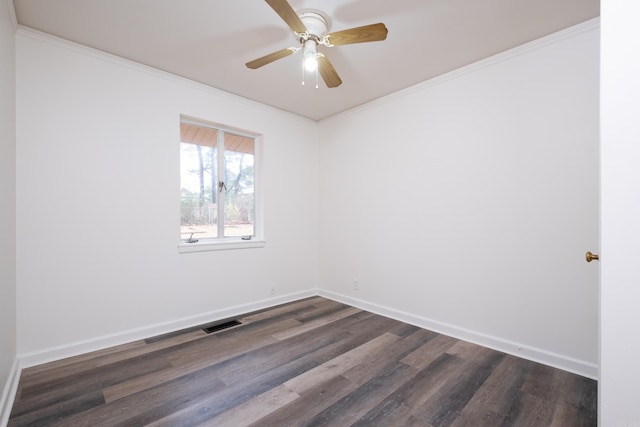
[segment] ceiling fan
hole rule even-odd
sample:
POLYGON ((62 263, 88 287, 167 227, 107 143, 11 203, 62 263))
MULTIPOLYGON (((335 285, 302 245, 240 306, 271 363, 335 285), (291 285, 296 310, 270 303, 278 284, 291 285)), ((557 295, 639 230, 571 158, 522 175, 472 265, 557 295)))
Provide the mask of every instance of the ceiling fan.
POLYGON ((300 47, 291 47, 280 50, 246 63, 247 68, 256 69, 275 61, 294 54, 302 49, 303 53, 305 68, 310 71, 318 71, 328 88, 333 88, 338 86, 343 82, 327 57, 323 53, 316 51, 319 44, 327 47, 366 42, 381 41, 386 39, 388 31, 383 23, 374 24, 353 28, 328 34, 329 28, 328 18, 316 11, 307 11, 297 14, 286 0, 264 0, 281 17, 294 33, 295 37, 300 43, 300 47))

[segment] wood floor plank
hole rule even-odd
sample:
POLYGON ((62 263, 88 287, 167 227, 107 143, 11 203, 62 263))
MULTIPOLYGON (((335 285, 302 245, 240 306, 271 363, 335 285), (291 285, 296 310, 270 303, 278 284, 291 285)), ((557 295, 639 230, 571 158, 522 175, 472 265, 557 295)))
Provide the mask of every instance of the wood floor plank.
POLYGON ((335 301, 325 299, 325 300, 314 303, 313 310, 305 310, 304 312, 300 312, 296 318, 302 322, 307 323, 320 318, 325 319, 329 319, 333 314, 345 309, 354 308, 342 303, 335 301))
POLYGON ((385 370, 375 372, 372 378, 316 415, 311 416, 303 425, 311 427, 332 426, 350 426, 371 411, 390 395, 416 375, 416 370, 402 363, 396 363, 395 365, 387 366, 385 370))
MULTIPOLYGON (((269 336, 268 330, 261 331, 266 335, 258 337, 250 335, 245 337, 241 340, 230 338, 212 338, 212 345, 208 345, 194 349, 187 349, 179 354, 172 354, 166 356, 171 363, 166 369, 113 385, 104 389, 105 401, 110 402, 145 389, 202 369, 215 363, 219 363, 241 355, 276 341, 269 336)), ((286 319, 281 322, 270 327, 278 329, 295 326, 299 323, 293 319, 286 319)))
POLYGON ((503 353, 476 346, 473 356, 467 353, 458 374, 461 379, 455 382, 450 382, 440 388, 436 394, 417 409, 412 411, 412 415, 419 419, 423 419, 434 426, 443 426, 451 424, 454 420, 463 410, 479 388, 492 373, 505 356, 503 353))
POLYGON ((125 360, 126 361, 168 348, 176 349, 178 345, 191 342, 206 337, 204 332, 200 331, 179 336, 169 341, 148 344, 144 344, 144 341, 136 341, 135 345, 128 346, 126 345, 116 347, 112 350, 109 349, 65 359, 65 363, 59 366, 54 362, 36 368, 44 370, 37 374, 31 374, 31 371, 40 372, 31 367, 24 377, 24 381, 21 385, 28 388, 40 388, 43 383, 49 383, 57 379, 63 378, 67 378, 71 375, 76 375, 82 372, 87 372, 125 360))
POLYGON ((188 406, 193 399, 202 394, 214 393, 224 388, 224 384, 216 378, 215 369, 208 368, 132 395, 125 399, 120 399, 91 409, 63 420, 58 424, 62 426, 86 426, 90 425, 101 426, 145 425, 149 423, 188 406))
POLYGON ((41 406, 37 409, 30 410, 20 413, 19 411, 15 412, 9 424, 11 426, 34 426, 43 425, 41 426, 51 425, 62 419, 65 419, 75 414, 82 413, 92 408, 105 404, 103 393, 99 390, 77 394, 72 397, 69 397, 65 400, 61 400, 52 405, 41 406))
POLYGON ((75 365, 82 361, 93 360, 103 356, 121 352, 132 349, 144 347, 145 343, 144 340, 139 340, 92 352, 66 358, 46 363, 36 366, 27 368, 22 371, 21 378, 27 379, 31 377, 36 376, 44 372, 50 372, 71 364, 75 365))
POLYGON ((251 323, 267 319, 277 318, 281 316, 297 316, 312 311, 317 310, 319 305, 323 304, 327 301, 331 301, 318 296, 316 296, 293 302, 283 304, 238 316, 243 323, 251 323))
MULTIPOLYGON (((313 334, 307 334, 288 339, 289 349, 282 341, 266 347, 270 349, 277 346, 283 347, 274 354, 280 354, 280 359, 273 364, 260 363, 261 357, 256 357, 256 364, 246 365, 251 355, 245 355, 245 359, 239 362, 239 368, 246 374, 240 381, 229 381, 229 385, 221 390, 194 398, 189 406, 182 409, 173 416, 164 417, 169 420, 184 427, 199 425, 235 406, 240 405, 302 373, 314 368, 324 361, 330 359, 343 352, 345 348, 353 348, 359 341, 349 333, 333 334, 321 333, 316 329, 313 334), (295 341, 296 347, 291 346, 295 341)), ((271 351, 267 351, 264 355, 270 360, 271 351)), ((234 369, 227 361, 225 368, 234 369)), ((218 377, 224 378, 225 376, 218 370, 218 377)))
POLYGON ((102 391, 103 387, 111 385, 130 378, 161 370, 171 365, 165 360, 160 359, 150 360, 143 357, 130 360, 117 362, 109 366, 109 369, 97 369, 90 371, 82 371, 76 374, 71 374, 64 378, 58 378, 52 382, 22 389, 21 400, 15 402, 12 413, 17 416, 27 412, 41 409, 47 406, 56 405, 63 402, 76 399, 79 395, 89 393, 98 390, 102 391))
MULTIPOLYGON (((490 410, 484 410, 480 412, 466 411, 457 416, 448 426, 451 427, 459 427, 480 426, 485 427, 506 426, 513 425, 507 422, 508 417, 503 414, 496 413, 490 410)), ((413 416, 411 418, 417 421, 421 421, 413 416)))
POLYGON ((297 373, 304 372, 317 366, 312 353, 304 357, 299 358, 277 368, 260 373, 256 372, 244 382, 237 382, 215 393, 211 393, 193 400, 190 405, 170 418, 173 422, 179 419, 179 423, 165 425, 174 425, 178 424, 184 427, 199 425, 208 422, 208 420, 247 402, 277 387, 283 386, 283 383, 297 373))
POLYGON ((459 341, 455 339, 441 334, 432 339, 427 342, 410 354, 404 357, 401 361, 420 370, 427 366, 443 353, 447 351, 451 347, 459 341))
POLYGON ((308 371, 329 360, 366 342, 381 331, 395 326, 398 322, 382 317, 360 317, 356 315, 348 319, 337 329, 328 324, 302 335, 297 335, 284 341, 272 344, 260 350, 244 355, 249 358, 241 362, 230 379, 224 372, 219 372, 219 378, 223 379, 229 386, 221 392, 195 399, 189 407, 182 410, 174 417, 168 418, 174 421, 179 418, 180 425, 186 427, 202 423, 237 405, 241 404, 274 387, 282 384, 289 379, 308 371))
POLYGON ((244 353, 245 346, 255 348, 276 342, 272 335, 272 328, 276 330, 282 330, 300 324, 294 319, 283 319, 274 325, 265 325, 264 329, 247 328, 242 330, 242 339, 237 338, 237 335, 221 334, 216 335, 214 340, 202 340, 195 345, 185 347, 173 352, 167 356, 168 360, 175 366, 187 365, 203 359, 208 355, 214 354, 219 358, 228 358, 234 355, 244 353))
POLYGON ((328 323, 337 321, 358 313, 362 310, 351 307, 349 308, 345 308, 324 317, 318 318, 288 330, 273 334, 273 337, 279 340, 283 340, 312 330, 316 328, 324 326, 328 323))
POLYGON ((297 426, 304 425, 310 414, 321 412, 354 389, 353 383, 341 376, 335 376, 322 383, 317 384, 303 392, 299 398, 273 412, 250 425, 254 427, 273 426, 297 426))
POLYGON ((567 375, 571 375, 571 381, 568 382, 566 388, 560 391, 563 395, 568 403, 577 409, 576 418, 576 425, 589 426, 596 426, 598 422, 598 416, 597 412, 598 402, 597 403, 598 393, 597 386, 595 381, 584 377, 566 372, 567 375))
POLYGON ((236 406, 205 422, 200 425, 202 427, 229 427, 246 426, 259 421, 281 408, 291 403, 301 396, 291 389, 285 384, 269 390, 254 398, 236 406))
MULTIPOLYGON (((301 335, 297 335, 286 340, 277 342, 247 354, 248 360, 242 364, 238 364, 236 369, 221 373, 220 378, 228 385, 247 382, 258 373, 278 369, 291 363, 299 362, 307 360, 312 363, 314 368, 358 347, 366 343, 384 331, 394 321, 380 317, 373 319, 361 319, 354 317, 345 321, 338 329, 329 324, 301 335), (252 369, 247 369, 248 365, 252 369), (354 331, 358 331, 357 335, 354 331)), ((292 367, 292 377, 302 374, 292 367)))
POLYGON ((292 390, 300 394, 315 386, 343 373, 351 368, 363 363, 367 363, 369 358, 377 353, 382 351, 388 346, 392 346, 400 338, 392 334, 386 333, 378 337, 320 365, 290 380, 285 383, 292 390))
POLYGON ((518 358, 506 355, 465 406, 460 415, 450 426, 455 427, 463 427, 476 418, 478 413, 486 412, 486 415, 479 422, 485 422, 485 425, 499 425, 507 418, 515 404, 515 400, 519 395, 519 390, 524 381, 527 370, 522 368, 522 364, 518 358))
POLYGON ((564 401, 558 401, 554 406, 554 410, 550 424, 550 427, 565 427, 589 425, 596 425, 583 423, 579 414, 579 408, 564 401))
POLYGON ((194 327, 24 370, 21 375, 8 426, 217 426, 415 426, 432 427, 507 426, 522 427, 537 426, 588 427, 597 425, 597 383, 593 380, 446 336, 321 297, 311 297, 238 316, 242 325, 210 334, 194 327))
POLYGON ((555 406, 555 402, 550 401, 532 394, 525 393, 521 393, 516 400, 517 404, 508 418, 508 425, 519 426, 517 425, 530 426, 550 426, 552 421, 555 406))
POLYGON ((388 425, 400 425, 411 416, 412 411, 430 398, 453 377, 457 376, 462 360, 446 353, 443 353, 425 368, 417 372, 412 378, 390 394, 377 405, 359 419, 353 426, 388 425))
MULTIPOLYGON (((412 352, 418 347, 437 336, 429 331, 419 329, 413 333, 404 337, 382 351, 377 352, 374 356, 363 360, 358 364, 343 373, 342 375, 356 385, 359 386, 370 380, 379 373, 385 370, 386 367, 395 365, 404 358, 404 356, 412 352)), ((391 330, 397 330, 395 327, 391 330)))
POLYGON ((206 393, 193 398, 186 406, 148 424, 155 426, 178 426, 185 427, 198 426, 223 413, 241 405, 275 388, 282 387, 283 382, 290 378, 293 372, 304 371, 317 365, 311 359, 294 361, 278 369, 274 369, 253 377, 246 382, 222 387, 213 392, 206 393))

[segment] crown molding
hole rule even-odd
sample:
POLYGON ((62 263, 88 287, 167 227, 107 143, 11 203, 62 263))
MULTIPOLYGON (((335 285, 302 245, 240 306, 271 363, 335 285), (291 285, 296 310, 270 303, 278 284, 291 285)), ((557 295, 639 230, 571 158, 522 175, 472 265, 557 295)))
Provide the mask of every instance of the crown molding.
POLYGON ((6 0, 7 2, 8 9, 10 18, 14 29, 14 32, 18 32, 17 31, 19 27, 17 20, 17 17, 15 11, 14 1, 12 0, 6 0))
POLYGON ((18 24, 17 35, 51 45, 83 55, 91 57, 140 72, 147 74, 151 76, 169 81, 175 84, 184 86, 238 103, 267 111, 274 111, 302 121, 310 122, 316 122, 316 121, 248 98, 193 80, 128 59, 94 48, 52 35, 48 33, 37 30, 18 24))

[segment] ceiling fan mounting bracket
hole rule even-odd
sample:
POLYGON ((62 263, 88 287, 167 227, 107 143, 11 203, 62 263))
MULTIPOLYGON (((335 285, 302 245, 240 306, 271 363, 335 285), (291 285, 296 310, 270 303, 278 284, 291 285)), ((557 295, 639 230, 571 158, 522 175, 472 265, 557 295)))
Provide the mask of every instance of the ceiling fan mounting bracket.
POLYGON ((305 33, 294 33, 297 39, 302 43, 308 40, 314 40, 318 44, 322 43, 330 28, 330 22, 328 17, 319 11, 315 10, 307 10, 309 9, 298 12, 298 16, 303 23, 307 30, 305 33))

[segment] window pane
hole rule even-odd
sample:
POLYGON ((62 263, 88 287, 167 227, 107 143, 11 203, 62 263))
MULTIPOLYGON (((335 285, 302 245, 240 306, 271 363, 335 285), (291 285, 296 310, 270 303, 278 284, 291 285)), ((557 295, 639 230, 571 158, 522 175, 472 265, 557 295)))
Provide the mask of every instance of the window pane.
POLYGON ((193 239, 218 237, 217 228, 217 203, 218 199, 217 186, 217 130, 189 124, 181 123, 181 148, 180 163, 181 177, 181 238, 186 239, 193 233, 193 239))
POLYGON ((254 191, 254 139, 225 132, 224 138, 225 156, 225 184, 226 184, 224 217, 224 236, 255 236, 254 221, 255 214, 254 191))

